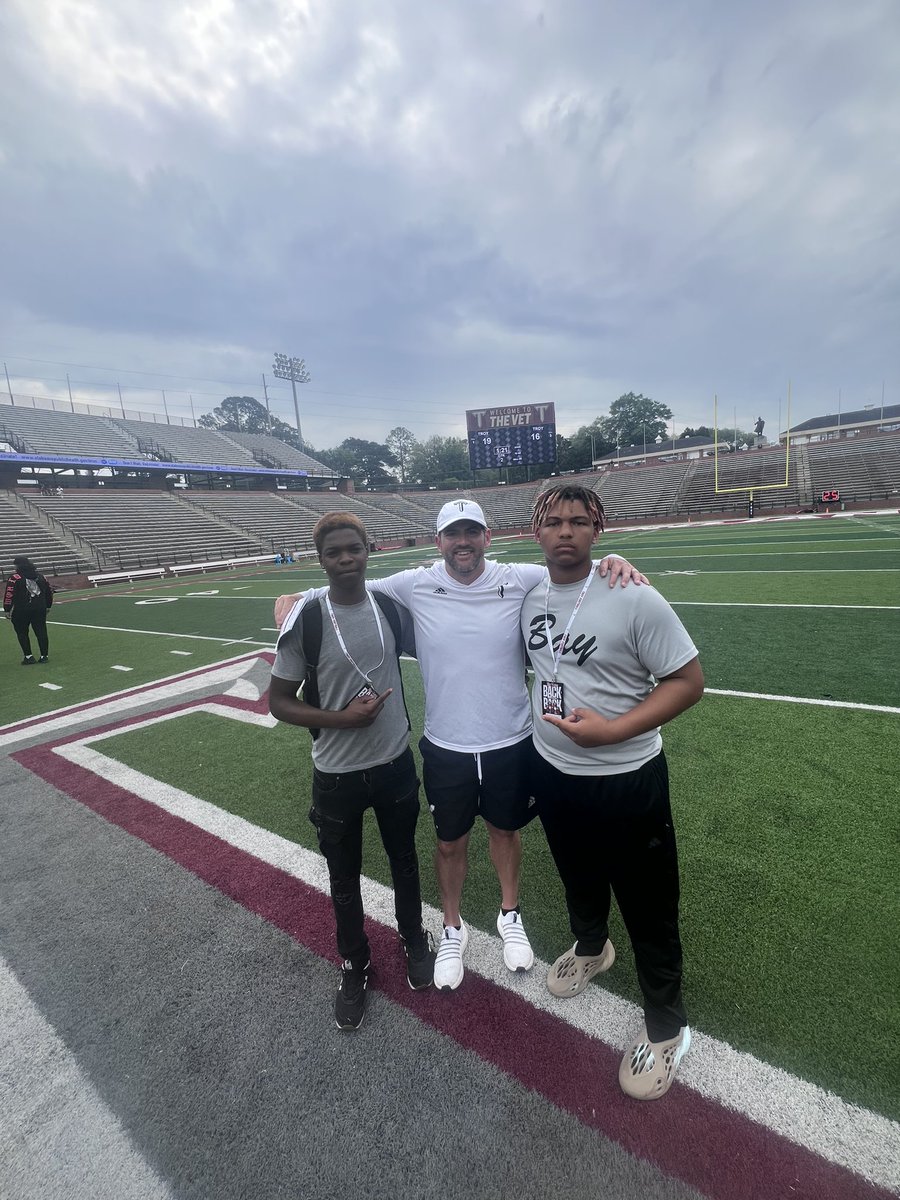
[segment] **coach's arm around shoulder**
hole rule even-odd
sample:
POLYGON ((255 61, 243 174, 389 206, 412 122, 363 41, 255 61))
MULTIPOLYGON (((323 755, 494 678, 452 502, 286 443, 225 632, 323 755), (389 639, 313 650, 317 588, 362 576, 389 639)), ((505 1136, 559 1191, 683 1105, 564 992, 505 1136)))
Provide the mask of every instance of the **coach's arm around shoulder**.
POLYGON ((284 679, 273 675, 270 680, 269 695, 269 712, 281 722, 308 728, 357 729, 371 726, 380 714, 393 688, 370 698, 354 697, 345 708, 338 710, 326 710, 309 705, 297 696, 302 681, 284 679))

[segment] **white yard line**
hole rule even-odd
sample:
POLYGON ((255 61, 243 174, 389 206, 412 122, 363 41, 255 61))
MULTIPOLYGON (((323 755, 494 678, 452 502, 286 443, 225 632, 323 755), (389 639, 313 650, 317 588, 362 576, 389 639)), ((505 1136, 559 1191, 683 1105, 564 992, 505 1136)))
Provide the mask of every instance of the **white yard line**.
MULTIPOLYGON (((821 550, 796 551, 792 550, 780 550, 761 554, 760 557, 771 557, 776 554, 780 557, 794 557, 813 556, 818 557, 833 556, 835 552, 842 555, 853 554, 889 554, 896 555, 900 549, 894 546, 883 549, 846 549, 834 552, 830 546, 823 546, 821 550)), ((683 555, 673 553, 644 555, 642 546, 641 560, 651 560, 655 558, 719 558, 736 557, 747 558, 752 556, 740 551, 728 551, 717 553, 708 553, 687 549, 683 555)), ((725 543, 730 546, 734 543, 725 543)))
MULTIPOLYGON (((224 645, 245 644, 242 639, 238 642, 234 639, 213 637, 204 635, 183 633, 178 633, 118 627, 101 626, 78 623, 54 621, 53 624, 65 627, 99 630, 106 632, 119 632, 182 639, 207 641, 224 645)), ((246 645, 271 648, 271 643, 258 641, 247 641, 246 645)))
POLYGON ((719 689, 706 687, 704 695, 715 695, 746 699, 760 700, 865 711, 893 714, 900 714, 900 707, 817 698, 797 697, 785 695, 749 692, 725 689, 719 689))
POLYGON ((879 611, 900 611, 900 606, 894 605, 864 605, 842 604, 799 603, 763 602, 736 602, 684 601, 668 600, 671 607, 688 606, 719 607, 821 609, 846 609, 856 611, 870 610, 879 611))

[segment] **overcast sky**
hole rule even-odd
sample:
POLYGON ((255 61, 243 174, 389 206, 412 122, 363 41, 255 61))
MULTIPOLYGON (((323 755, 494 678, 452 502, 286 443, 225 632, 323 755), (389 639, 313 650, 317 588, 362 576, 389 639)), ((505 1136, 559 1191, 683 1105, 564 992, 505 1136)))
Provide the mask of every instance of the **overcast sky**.
POLYGON ((464 409, 553 399, 562 433, 589 422, 624 391, 642 392, 672 408, 678 428, 711 422, 712 397, 746 429, 762 414, 773 436, 792 379, 795 422, 844 407, 900 401, 900 11, 897 0, 559 0, 546 6, 527 0, 4 0, 0 22, 0 348, 17 394, 66 396, 67 370, 76 399, 118 404, 117 381, 129 407, 161 410, 163 387, 172 413, 204 412, 230 393, 262 395, 261 373, 268 374, 273 412, 293 423, 290 386, 271 379, 273 351, 305 358, 313 380, 300 389, 303 435, 320 449, 353 435, 379 439, 398 424, 418 436, 465 435, 464 409))

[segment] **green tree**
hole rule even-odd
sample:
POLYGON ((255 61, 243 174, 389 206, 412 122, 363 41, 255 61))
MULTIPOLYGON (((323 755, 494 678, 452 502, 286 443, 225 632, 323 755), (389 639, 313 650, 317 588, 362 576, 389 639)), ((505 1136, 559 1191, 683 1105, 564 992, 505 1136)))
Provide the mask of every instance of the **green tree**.
POLYGON ((221 405, 215 408, 211 412, 200 417, 198 424, 204 427, 225 432, 267 433, 268 429, 268 413, 265 407, 254 398, 249 396, 231 396, 224 399, 221 405))
POLYGON ((357 438, 347 438, 337 447, 317 453, 317 458, 343 476, 351 478, 355 483, 368 487, 383 486, 393 481, 389 469, 397 465, 397 460, 387 445, 357 438))
MULTIPOLYGON (((232 396, 226 398, 221 405, 199 418, 198 423, 201 427, 223 432, 239 432, 259 434, 267 434, 300 449, 300 444, 296 429, 270 414, 267 408, 254 398, 247 396, 232 396)), ((310 446, 304 447, 309 452, 310 446)))
POLYGON ((472 473, 469 465, 467 441, 461 438, 445 438, 436 435, 414 446, 408 471, 408 478, 422 484, 430 486, 454 486, 460 483, 471 483, 472 473))
POLYGON ((591 469, 592 460, 603 458, 615 450, 615 443, 610 441, 603 430, 601 418, 596 418, 592 423, 581 427, 569 437, 557 435, 557 469, 561 471, 582 471, 591 469))
POLYGON ((618 446, 643 445, 646 440, 648 447, 660 435, 665 441, 668 424, 672 417, 672 412, 667 406, 642 395, 629 392, 621 396, 610 405, 609 415, 600 421, 600 426, 608 443, 614 448, 618 446))
POLYGON ((394 427, 388 434, 385 441, 387 447, 396 458, 399 468, 399 476, 401 483, 405 485, 411 456, 418 443, 414 435, 404 427, 394 427))

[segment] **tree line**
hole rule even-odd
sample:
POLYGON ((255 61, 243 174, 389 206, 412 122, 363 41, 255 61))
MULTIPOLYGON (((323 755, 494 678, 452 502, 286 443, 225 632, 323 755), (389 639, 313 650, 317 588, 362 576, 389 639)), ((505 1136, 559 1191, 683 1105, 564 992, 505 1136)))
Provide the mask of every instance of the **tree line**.
MULTIPOLYGON (((229 396, 210 412, 199 417, 199 426, 225 433, 236 432, 268 435, 301 450, 359 486, 373 488, 408 486, 456 487, 473 483, 466 438, 435 436, 421 441, 409 430, 399 425, 388 432, 383 443, 349 436, 334 447, 319 449, 306 442, 301 445, 297 429, 269 413, 268 408, 251 396, 229 396)), ((529 468, 519 467, 478 471, 478 484, 515 483, 560 472, 589 470, 593 460, 614 461, 620 457, 632 457, 638 449, 660 449, 671 436, 672 412, 666 405, 630 391, 610 404, 609 414, 581 427, 572 436, 557 435, 557 462, 529 468)), ((734 447, 753 444, 753 435, 739 430, 719 429, 719 438, 734 447)), ((713 434, 709 427, 685 428, 677 438, 713 434)))

